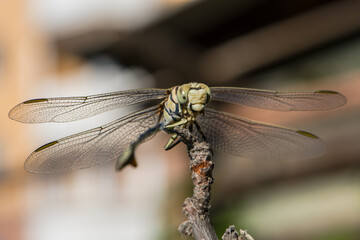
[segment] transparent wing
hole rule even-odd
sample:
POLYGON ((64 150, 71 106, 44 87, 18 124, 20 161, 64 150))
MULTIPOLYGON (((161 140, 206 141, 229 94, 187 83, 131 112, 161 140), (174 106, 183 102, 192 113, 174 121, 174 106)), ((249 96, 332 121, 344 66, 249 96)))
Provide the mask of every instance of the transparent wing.
POLYGON ((64 172, 72 170, 82 169, 101 164, 108 161, 115 160, 132 144, 148 140, 153 137, 159 128, 159 124, 161 116, 161 110, 159 106, 155 106, 132 114, 103 126, 57 140, 49 143, 35 150, 27 159, 25 163, 25 170, 35 173, 45 173, 64 172))
POLYGON ((167 96, 167 90, 163 89, 135 89, 137 90, 132 90, 80 97, 69 97, 49 98, 35 99, 23 102, 15 106, 9 113, 9 117, 14 120, 25 123, 61 122, 65 122, 78 120, 96 115, 103 112, 122 107, 154 99, 161 99, 167 96))
POLYGON ((285 92, 264 90, 230 87, 211 87, 212 96, 212 100, 246 105, 252 107, 275 110, 288 111, 320 110, 331 109, 344 105, 346 102, 346 98, 338 92, 326 90, 321 90, 310 92, 285 92))
POLYGON ((215 149, 236 155, 256 159, 303 159, 315 157, 321 155, 325 150, 325 145, 318 137, 310 133, 304 131, 291 129, 259 122, 250 120, 222 112, 206 108, 204 116, 198 116, 198 121, 204 134, 211 145, 215 149))

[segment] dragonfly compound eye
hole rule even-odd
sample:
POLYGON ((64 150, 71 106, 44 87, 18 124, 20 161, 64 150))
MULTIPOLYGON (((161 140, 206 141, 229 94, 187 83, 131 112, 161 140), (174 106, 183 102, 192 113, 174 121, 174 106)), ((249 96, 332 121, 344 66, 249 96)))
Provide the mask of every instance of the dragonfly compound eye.
POLYGON ((183 105, 187 103, 188 101, 188 94, 190 87, 187 85, 189 84, 185 84, 183 85, 178 88, 177 95, 178 102, 183 105))

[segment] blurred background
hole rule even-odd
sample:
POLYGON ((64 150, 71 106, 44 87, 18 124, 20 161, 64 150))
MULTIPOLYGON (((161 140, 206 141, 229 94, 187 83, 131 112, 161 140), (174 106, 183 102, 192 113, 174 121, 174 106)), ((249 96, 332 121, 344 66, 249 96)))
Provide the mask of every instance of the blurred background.
POLYGON ((354 0, 225 0, 221 1, 179 0, 86 0, 67 1, 45 0, 1 0, 0 8, 0 240, 24 240, 173 239, 182 239, 176 228, 186 218, 181 212, 183 200, 192 194, 188 159, 184 145, 166 152, 162 149, 169 136, 161 133, 137 149, 138 168, 127 167, 122 172, 115 172, 114 163, 66 174, 43 176, 29 174, 23 170, 23 163, 28 155, 39 146, 62 137, 105 124, 146 105, 131 107, 72 123, 28 125, 12 121, 7 116, 10 109, 18 103, 33 98, 88 95, 135 88, 156 87, 167 88, 192 81, 203 82, 211 86, 233 86, 280 90, 308 90, 323 89, 340 91, 348 98, 347 104, 339 109, 317 112, 278 112, 231 105, 217 106, 223 110, 253 119, 309 131, 319 136, 327 143, 327 153, 319 158, 294 162, 282 161, 256 161, 215 152, 215 164, 211 217, 220 238, 229 225, 248 230, 256 240, 354 240, 360 238, 360 1, 354 0))

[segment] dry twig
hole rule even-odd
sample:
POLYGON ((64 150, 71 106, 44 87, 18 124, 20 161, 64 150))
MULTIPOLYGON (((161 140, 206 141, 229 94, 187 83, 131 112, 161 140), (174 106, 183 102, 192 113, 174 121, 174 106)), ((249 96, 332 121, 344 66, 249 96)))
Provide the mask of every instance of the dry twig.
MULTIPOLYGON (((212 151, 209 143, 204 140, 197 137, 191 133, 187 128, 177 127, 174 130, 181 136, 182 140, 187 146, 188 152, 190 159, 191 178, 194 186, 193 191, 193 197, 185 199, 183 206, 183 213, 187 216, 188 220, 182 223, 178 228, 181 233, 193 237, 198 240, 219 240, 211 223, 209 214, 211 191, 211 185, 213 182, 212 171, 214 167, 214 163, 211 161, 212 151)), ((230 226, 226 231, 222 238, 224 240, 255 240, 244 231, 240 230, 240 236, 236 231, 234 226, 230 226)))

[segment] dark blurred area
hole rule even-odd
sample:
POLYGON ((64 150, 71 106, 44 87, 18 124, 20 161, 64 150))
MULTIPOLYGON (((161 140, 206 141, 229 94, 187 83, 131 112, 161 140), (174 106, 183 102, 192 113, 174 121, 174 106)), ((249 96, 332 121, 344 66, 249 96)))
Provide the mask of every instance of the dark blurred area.
MULTIPOLYGON (((21 165, 32 150, 49 141, 106 123, 102 119, 78 125, 44 126, 26 125, 13 122, 6 117, 12 106, 27 99, 44 97, 86 95, 132 88, 157 87, 166 88, 193 81, 206 83, 210 86, 234 86, 265 89, 301 91, 323 89, 339 91, 347 97, 348 103, 339 109, 316 112, 279 112, 223 104, 216 108, 252 119, 310 131, 321 137, 327 145, 327 152, 320 158, 297 161, 261 161, 236 157, 215 152, 215 167, 211 215, 219 237, 230 224, 246 230, 257 240, 326 240, 360 240, 360 93, 360 1, 338 0, 271 0, 226 0, 220 1, 162 0, 140 1, 122 0, 61 2, 41 0, 2 0, 0 4, 0 75, 2 105, 0 150, 0 239, 78 239, 182 239, 176 228, 185 218, 181 213, 182 202, 192 191, 185 147, 181 146, 167 152, 162 149, 168 136, 161 134, 137 150, 140 167, 116 173, 111 163, 105 166, 58 176, 38 176, 25 173, 21 165)), ((103 118, 109 122, 120 113, 110 113, 103 118)))

